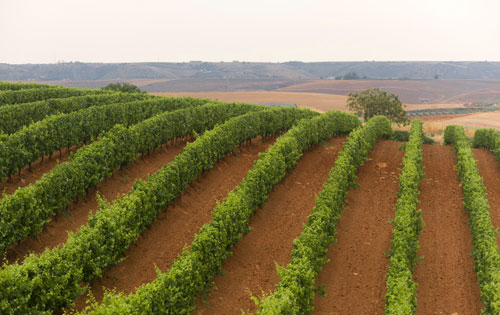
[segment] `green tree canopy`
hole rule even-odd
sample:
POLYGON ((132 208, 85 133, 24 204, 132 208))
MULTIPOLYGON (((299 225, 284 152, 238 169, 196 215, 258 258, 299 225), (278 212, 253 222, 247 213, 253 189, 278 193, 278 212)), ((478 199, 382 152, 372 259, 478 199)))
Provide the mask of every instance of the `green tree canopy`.
POLYGON ((142 91, 137 87, 138 86, 128 83, 121 83, 117 82, 119 83, 111 83, 101 89, 129 93, 146 93, 142 91))
POLYGON ((356 112, 357 115, 363 116, 365 120, 377 115, 382 115, 387 117, 390 121, 400 125, 405 125, 409 123, 404 106, 396 94, 388 94, 388 93, 377 88, 364 90, 358 93, 350 93, 347 101, 347 105, 350 110, 356 112))

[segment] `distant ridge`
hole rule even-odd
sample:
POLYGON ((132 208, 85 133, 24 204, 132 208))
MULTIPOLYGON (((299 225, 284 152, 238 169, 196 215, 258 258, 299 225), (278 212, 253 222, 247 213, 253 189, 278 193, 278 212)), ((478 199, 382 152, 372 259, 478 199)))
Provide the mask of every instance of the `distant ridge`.
POLYGON ((193 61, 182 63, 91 63, 74 62, 51 64, 23 64, 19 65, 0 63, 0 80, 16 81, 20 80, 47 81, 80 81, 141 79, 236 79, 277 80, 281 79, 292 80, 296 79, 300 80, 333 78, 355 72, 360 78, 365 77, 371 79, 432 79, 436 77, 440 79, 500 79, 500 62, 450 62, 446 61, 434 62, 378 62, 373 61, 355 62, 302 62, 294 61, 281 63, 231 62, 211 62, 193 61))

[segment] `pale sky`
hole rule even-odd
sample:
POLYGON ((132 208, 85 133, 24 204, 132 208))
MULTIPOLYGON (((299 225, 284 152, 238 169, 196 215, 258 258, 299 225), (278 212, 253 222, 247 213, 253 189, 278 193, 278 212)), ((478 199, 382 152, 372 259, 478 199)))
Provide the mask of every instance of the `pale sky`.
POLYGON ((52 63, 60 61, 105 62, 172 62, 196 60, 211 61, 261 61, 280 62, 293 60, 308 61, 362 61, 366 60, 387 61, 413 60, 500 61, 500 0, 310 0, 306 1, 290 0, 177 0, 0 0, 0 63, 52 63))

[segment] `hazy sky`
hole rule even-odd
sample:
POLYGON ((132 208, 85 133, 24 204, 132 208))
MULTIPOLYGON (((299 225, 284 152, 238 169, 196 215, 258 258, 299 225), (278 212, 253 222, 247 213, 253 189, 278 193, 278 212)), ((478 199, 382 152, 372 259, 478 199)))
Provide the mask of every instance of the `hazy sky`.
POLYGON ((316 0, 301 1, 291 0, 134 0, 0 0, 0 63, 53 63, 59 61, 107 62, 174 61, 202 60, 207 61, 282 61, 299 60, 303 61, 410 60, 477 60, 500 61, 500 0, 316 0))

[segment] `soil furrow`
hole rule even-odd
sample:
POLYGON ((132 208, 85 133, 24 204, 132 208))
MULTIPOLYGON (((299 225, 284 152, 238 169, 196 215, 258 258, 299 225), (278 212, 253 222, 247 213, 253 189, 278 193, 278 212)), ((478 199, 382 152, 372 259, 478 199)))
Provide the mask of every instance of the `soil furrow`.
POLYGON ((120 195, 128 193, 137 179, 145 179, 149 174, 154 173, 164 165, 171 161, 175 156, 182 152, 186 142, 182 141, 178 141, 174 144, 169 142, 168 148, 163 147, 154 151, 151 154, 139 157, 136 161, 120 169, 115 170, 112 177, 106 179, 95 188, 90 189, 86 197, 72 202, 68 207, 68 209, 60 213, 47 223, 43 231, 35 238, 26 238, 21 241, 19 245, 15 244, 8 248, 6 252, 6 256, 9 262, 13 262, 17 260, 22 261, 27 254, 32 253, 41 253, 47 248, 52 248, 66 241, 68 231, 75 231, 87 222, 90 210, 94 213, 98 208, 98 204, 96 195, 97 191, 103 197, 110 202, 116 199, 120 195))
MULTIPOLYGON (((259 154, 264 151, 275 142, 276 137, 270 137, 263 140, 259 138, 252 140, 252 144, 243 144, 236 155, 228 155, 211 169, 196 179, 166 211, 162 211, 150 228, 144 231, 135 244, 128 249, 125 254, 126 259, 119 264, 105 271, 103 277, 94 281, 91 285, 92 294, 101 302, 103 294, 103 288, 114 289, 127 294, 132 293, 141 285, 153 281, 156 277, 155 266, 164 272, 170 267, 176 257, 181 253, 184 246, 190 244, 203 224, 208 223, 211 219, 211 213, 217 202, 221 202, 226 198, 228 193, 238 185, 252 167, 259 154)), ((85 305, 86 294, 76 301, 76 309, 82 309, 85 305)))
MULTIPOLYGON (((483 148, 484 149, 472 149, 478 166, 480 176, 483 178, 483 182, 486 188, 488 199, 490 206, 490 213, 493 226, 497 229, 500 229, 500 166, 491 151, 483 148)), ((497 233, 497 244, 500 244, 500 233, 497 233)))
POLYGON ((325 286, 326 297, 316 296, 314 301, 315 309, 314 314, 384 314, 385 298, 385 277, 389 263, 387 255, 391 244, 393 225, 389 224, 394 217, 394 211, 397 198, 399 170, 402 166, 403 151, 398 149, 403 143, 384 140, 379 140, 368 155, 368 159, 359 169, 357 174, 359 187, 349 191, 346 200, 347 206, 342 212, 337 228, 337 242, 330 246, 328 252, 329 263, 325 264, 318 277, 318 283, 325 286))
POLYGON ((233 247, 233 255, 227 259, 223 266, 224 276, 219 275, 215 277, 215 285, 205 300, 199 299, 195 313, 202 314, 241 314, 241 310, 248 311, 255 311, 256 307, 250 298, 250 293, 260 298, 262 290, 269 293, 279 280, 276 270, 276 263, 283 266, 290 262, 290 253, 293 247, 293 240, 298 237, 307 218, 314 208, 316 196, 321 190, 336 159, 338 153, 342 148, 346 137, 335 137, 304 152, 296 167, 291 170, 280 184, 275 187, 262 207, 256 211, 250 222, 251 231, 233 247))
POLYGON ((419 243, 420 247, 418 255, 424 257, 415 268, 414 279, 418 283, 417 298, 417 314, 479 314, 482 307, 478 282, 474 269, 473 259, 470 255, 472 251, 472 238, 468 223, 468 216, 463 207, 463 193, 455 170, 456 160, 456 154, 451 147, 432 145, 423 145, 423 163, 425 176, 420 185, 419 207, 422 211, 424 227, 421 233, 419 243))

